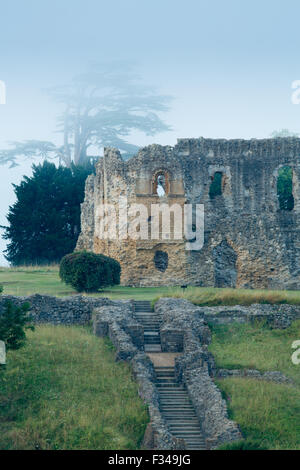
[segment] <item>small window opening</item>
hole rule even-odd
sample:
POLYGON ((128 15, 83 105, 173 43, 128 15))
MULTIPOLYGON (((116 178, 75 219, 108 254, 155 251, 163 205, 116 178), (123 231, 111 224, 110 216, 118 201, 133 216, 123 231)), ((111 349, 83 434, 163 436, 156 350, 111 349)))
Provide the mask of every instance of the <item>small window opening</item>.
POLYGON ((209 195, 211 199, 216 198, 214 197, 222 195, 222 172, 215 172, 212 178, 212 181, 210 186, 209 195))
POLYGON ((155 252, 154 259, 154 264, 157 270, 164 272, 168 267, 168 255, 166 252, 160 251, 159 250, 155 252))
POLYGON ((159 197, 163 197, 165 194, 165 176, 163 175, 159 175, 157 179, 157 193, 159 197))
POLYGON ((169 190, 169 181, 168 174, 164 171, 159 171, 154 175, 153 182, 153 194, 155 194, 159 196, 159 197, 163 197, 168 194, 169 190))
POLYGON ((285 166, 280 168, 278 172, 277 185, 277 194, 279 205, 280 210, 284 210, 289 211, 293 210, 294 206, 293 187, 293 172, 292 168, 288 166, 285 166))

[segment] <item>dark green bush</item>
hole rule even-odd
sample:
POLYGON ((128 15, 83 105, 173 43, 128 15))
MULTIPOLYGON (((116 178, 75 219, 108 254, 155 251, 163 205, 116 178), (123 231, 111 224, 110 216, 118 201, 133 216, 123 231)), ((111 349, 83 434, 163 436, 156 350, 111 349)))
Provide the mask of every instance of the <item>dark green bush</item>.
POLYGON ((2 312, 0 315, 0 340, 4 341, 7 349, 18 349, 25 343, 26 337, 25 330, 28 329, 34 330, 34 327, 31 323, 31 317, 27 314, 30 307, 28 303, 23 304, 21 307, 14 305, 11 301, 7 301, 2 312))
POLYGON ((71 286, 78 292, 94 292, 101 288, 114 285, 120 283, 120 277, 121 269, 120 265, 116 260, 101 254, 97 254, 89 252, 74 252, 63 257, 61 261, 59 274, 62 281, 71 286))

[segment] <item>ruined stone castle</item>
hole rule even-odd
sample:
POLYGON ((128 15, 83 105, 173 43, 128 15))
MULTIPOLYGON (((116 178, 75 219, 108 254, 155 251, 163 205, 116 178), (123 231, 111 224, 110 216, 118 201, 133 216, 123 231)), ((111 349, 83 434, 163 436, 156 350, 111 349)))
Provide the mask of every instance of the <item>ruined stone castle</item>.
POLYGON ((196 139, 179 139, 175 147, 152 145, 141 149, 136 156, 124 162, 117 149, 105 149, 104 157, 96 164, 96 174, 88 177, 86 184, 85 199, 82 205, 81 230, 77 248, 105 254, 117 259, 121 263, 122 271, 121 284, 131 286, 187 285, 227 287, 299 289, 300 273, 299 255, 300 251, 299 224, 300 138, 285 138, 258 140, 217 140, 200 138, 196 139), (148 207, 161 201, 170 204, 204 204, 205 218, 204 244, 202 250, 186 250, 187 239, 160 239, 156 240, 104 239, 98 235, 98 206, 104 203, 118 205, 120 195, 126 197, 129 203, 143 204, 148 207), (287 209, 280 207, 278 195, 278 176, 281 168, 290 167, 292 174, 292 206, 287 209), (164 189, 163 198, 159 195, 158 186, 164 189), (211 190, 218 180, 220 185, 211 190))

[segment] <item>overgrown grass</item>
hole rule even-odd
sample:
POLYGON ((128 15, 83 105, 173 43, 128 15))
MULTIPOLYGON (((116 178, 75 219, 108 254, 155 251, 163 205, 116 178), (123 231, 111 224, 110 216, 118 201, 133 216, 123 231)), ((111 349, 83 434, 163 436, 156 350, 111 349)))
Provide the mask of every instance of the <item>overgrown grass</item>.
POLYGON ((35 332, 29 332, 27 346, 17 351, 9 351, 6 370, 0 370, 0 449, 138 449, 149 417, 144 405, 137 395, 137 386, 132 377, 128 364, 115 362, 111 343, 93 336, 88 330, 81 327, 39 326, 35 332))
POLYGON ((223 448, 255 448, 274 449, 300 449, 300 367, 293 364, 290 358, 293 352, 291 345, 294 340, 300 339, 300 321, 295 321, 291 327, 285 330, 272 330, 260 323, 254 325, 246 324, 212 325, 213 339, 210 350, 214 355, 218 367, 231 369, 242 368, 254 368, 261 371, 274 370, 280 371, 294 380, 295 386, 287 385, 281 385, 253 379, 239 378, 230 378, 223 380, 218 380, 217 383, 227 399, 231 417, 238 422, 246 439, 246 443, 233 446, 223 446, 223 448))
POLYGON ((211 325, 213 342, 209 347, 215 358, 217 367, 230 369, 253 368, 257 369, 261 371, 274 370, 280 371, 291 378, 300 385, 300 367, 293 364, 291 360, 291 356, 294 351, 291 347, 293 341, 300 339, 300 320, 296 320, 289 328, 283 330, 275 329, 271 329, 259 322, 254 325, 246 324, 211 325))
POLYGON ((172 294, 173 297, 186 299, 195 304, 201 306, 211 306, 226 305, 230 306, 235 305, 249 305, 257 303, 264 304, 293 304, 300 305, 300 291, 273 290, 245 289, 219 288, 211 288, 189 287, 184 290, 179 288, 173 289, 172 294))
MULTIPOLYGON (((145 287, 141 288, 118 286, 105 289, 98 293, 94 293, 89 295, 108 297, 114 299, 127 299, 148 300, 153 303, 161 297, 171 297, 184 298, 200 306, 227 305, 249 305, 253 303, 269 303, 280 304, 287 303, 300 305, 300 291, 283 291, 209 288, 189 287, 184 290, 179 287, 145 287)), ((25 296, 37 293, 60 296, 77 294, 74 290, 60 281, 58 273, 58 266, 37 266, 5 268, 0 268, 0 285, 4 285, 4 294, 19 295, 25 296)))
POLYGON ((285 385, 263 382, 251 379, 235 378, 230 378, 218 382, 219 386, 226 394, 231 417, 238 423, 243 434, 249 442, 257 443, 257 448, 277 450, 294 449, 300 450, 300 389, 285 385))

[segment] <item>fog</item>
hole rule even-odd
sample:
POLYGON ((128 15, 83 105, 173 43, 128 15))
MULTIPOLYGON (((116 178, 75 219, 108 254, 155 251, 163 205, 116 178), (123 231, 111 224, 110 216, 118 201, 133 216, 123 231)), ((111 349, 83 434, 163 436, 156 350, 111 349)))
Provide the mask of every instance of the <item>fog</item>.
MULTIPOLYGON (((291 83, 300 78, 298 21, 300 8, 298 1, 254 0, 246 4, 237 0, 204 1, 198 0, 154 0, 148 2, 137 0, 112 0, 108 2, 96 0, 26 0, 12 0, 1 5, 0 54, 0 80, 6 83, 6 104, 0 104, 0 149, 9 148, 9 142, 33 139, 48 140, 59 145, 61 137, 56 131, 56 118, 61 109, 59 104, 50 98, 45 91, 50 87, 69 83, 74 75, 84 72, 92 62, 123 61, 134 62, 142 84, 156 87, 157 93, 174 96, 169 111, 161 114, 162 119, 173 128, 169 131, 148 137, 140 132, 133 132, 127 139, 132 143, 139 146, 155 143, 174 145, 178 137, 267 138, 273 130, 285 128, 298 132, 300 108, 291 102, 291 83)), ((13 184, 18 184, 24 174, 30 175, 32 160, 19 160, 19 166, 11 169, 6 165, 0 165, 0 225, 5 225, 9 205, 14 202, 13 184)), ((0 265, 6 264, 3 254, 5 242, 0 240, 0 265)))

